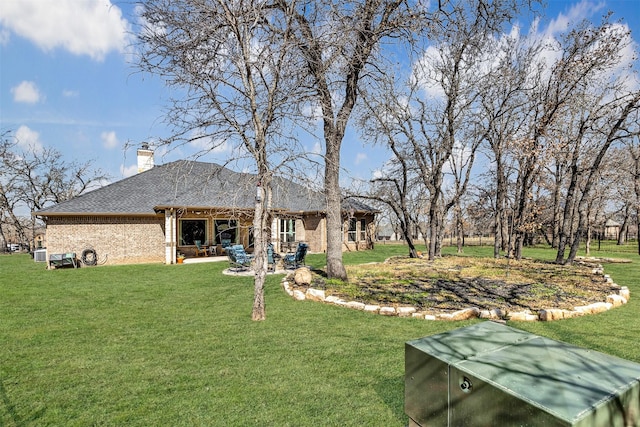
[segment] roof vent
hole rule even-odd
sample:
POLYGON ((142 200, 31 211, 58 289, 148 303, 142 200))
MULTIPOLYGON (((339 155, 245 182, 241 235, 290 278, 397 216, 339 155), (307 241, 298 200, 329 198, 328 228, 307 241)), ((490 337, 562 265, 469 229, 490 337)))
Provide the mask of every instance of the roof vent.
POLYGON ((154 151, 150 149, 148 143, 145 142, 141 144, 141 148, 137 149, 137 157, 138 173, 144 172, 153 168, 154 166, 154 151))

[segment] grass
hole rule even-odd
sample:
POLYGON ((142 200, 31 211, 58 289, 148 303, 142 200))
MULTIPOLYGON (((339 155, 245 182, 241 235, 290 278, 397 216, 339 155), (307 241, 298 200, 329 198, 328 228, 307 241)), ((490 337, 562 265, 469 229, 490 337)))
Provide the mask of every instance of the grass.
MULTIPOLYGON (((48 271, 25 255, 0 256, 0 426, 166 425, 283 426, 333 425, 348 426, 376 425, 401 426, 408 424, 404 411, 404 342, 469 324, 385 317, 318 303, 294 301, 281 290, 279 276, 270 276, 266 286, 267 322, 251 322, 252 278, 222 276, 223 262, 172 266, 157 265, 115 266, 48 271)), ((640 341, 640 268, 637 255, 625 253, 634 263, 606 265, 606 270, 619 284, 629 286, 633 297, 628 305, 600 315, 549 323, 510 323, 515 327, 640 362, 640 351, 635 344, 640 341)), ((401 245, 378 245, 376 251, 345 253, 344 260, 349 264, 377 261, 407 252, 401 245)), ((489 255, 490 248, 466 248, 467 256, 489 255)), ((324 256, 311 254, 307 261, 318 269, 324 264, 324 256)), ((554 257, 549 250, 537 249, 526 254, 547 259, 554 257)))

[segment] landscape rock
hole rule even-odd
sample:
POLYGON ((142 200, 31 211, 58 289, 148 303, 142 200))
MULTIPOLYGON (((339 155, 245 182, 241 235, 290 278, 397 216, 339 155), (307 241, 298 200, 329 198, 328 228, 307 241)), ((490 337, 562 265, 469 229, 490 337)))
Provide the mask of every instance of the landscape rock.
POLYGON ((403 317, 409 317, 409 316, 417 311, 415 307, 398 307, 396 311, 397 311, 398 316, 403 317))
POLYGON ((558 309, 544 309, 540 311, 539 315, 539 319, 542 321, 550 321, 564 319, 564 310, 558 309))
POLYGON ((612 303, 613 307, 617 307, 623 305, 627 303, 626 299, 620 295, 616 294, 612 294, 612 295, 607 296, 606 301, 608 303, 612 303))
POLYGON ((619 295, 626 299, 628 301, 630 298, 630 292, 628 287, 626 286, 622 286, 624 287, 621 287, 618 293, 619 293, 619 295))
POLYGON ((495 309, 487 310, 481 310, 479 316, 480 318, 493 320, 500 319, 507 317, 507 311, 502 309, 494 308, 495 309))
POLYGON ((509 313, 509 320, 514 321, 535 321, 539 320, 538 316, 528 311, 523 311, 525 312, 515 312, 509 313))
POLYGON ((306 285, 311 284, 312 279, 312 275, 310 270, 307 268, 302 267, 295 270, 294 275, 294 282, 298 285, 306 285))
POLYGON ((324 301, 325 299, 325 291, 312 288, 308 288, 306 292, 306 298, 310 300, 317 301, 324 301))
POLYGON ((352 301, 351 302, 347 302, 346 305, 349 308, 359 310, 364 310, 365 306, 365 304, 360 302, 352 301))
POLYGON ((573 309, 576 311, 591 314, 597 314, 609 310, 614 306, 610 303, 604 302, 598 302, 589 305, 583 306, 578 306, 573 309))
POLYGON ((326 302, 335 304, 336 303, 339 301, 345 302, 342 299, 334 295, 328 295, 330 296, 326 296, 325 301, 326 302))
POLYGON ((286 281, 284 281, 283 284, 284 289, 287 294, 291 296, 293 296, 293 291, 288 282, 286 281))
POLYGON ((585 314, 584 312, 569 310, 563 310, 563 313, 564 319, 570 319, 572 318, 584 316, 585 314))
POLYGON ((450 321, 451 320, 466 320, 475 318, 479 317, 480 313, 479 309, 475 307, 471 307, 471 308, 464 309, 451 313, 450 321))
POLYGON ((364 311, 369 312, 378 312, 380 308, 380 306, 378 305, 365 305, 364 310, 364 311))
POLYGON ((295 300, 301 301, 306 299, 305 295, 302 291, 298 290, 294 290, 293 292, 293 296, 295 300))
POLYGON ((381 315, 394 316, 396 313, 396 311, 394 307, 381 307, 379 311, 379 312, 381 315))

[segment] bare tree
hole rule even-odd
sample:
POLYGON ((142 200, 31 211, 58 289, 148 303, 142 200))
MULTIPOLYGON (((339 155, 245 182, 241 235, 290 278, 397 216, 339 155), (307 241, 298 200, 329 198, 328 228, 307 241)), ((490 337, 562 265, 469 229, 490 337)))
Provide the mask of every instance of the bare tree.
POLYGON ((624 184, 630 188, 630 193, 634 195, 629 201, 635 216, 636 236, 638 247, 638 254, 640 254, 640 112, 636 112, 633 121, 635 124, 635 130, 630 137, 625 140, 623 151, 627 156, 628 161, 621 164, 625 166, 627 176, 631 181, 631 185, 629 185, 629 179, 623 180, 624 184))
POLYGON ((509 183, 511 175, 514 171, 514 144, 526 130, 531 109, 531 79, 540 71, 532 66, 542 46, 538 43, 527 41, 518 34, 503 36, 496 40, 492 51, 496 59, 490 66, 490 71, 480 83, 481 97, 478 115, 479 126, 483 128, 485 143, 488 149, 495 189, 494 202, 494 257, 499 258, 501 250, 506 250, 510 239, 509 214, 511 207, 508 201, 509 195, 509 183))
POLYGON ((284 14, 294 19, 297 47, 305 63, 304 70, 310 78, 310 89, 321 112, 325 151, 324 189, 327 202, 327 275, 331 278, 347 279, 347 275, 342 260, 342 229, 340 175, 340 149, 349 122, 357 102, 360 89, 370 68, 379 67, 384 69, 380 46, 382 40, 393 38, 396 43, 424 27, 427 10, 420 2, 415 3, 404 0, 370 0, 337 2, 329 0, 276 0, 276 4, 284 14))
POLYGON ((9 229, 15 233, 20 242, 33 242, 39 220, 31 213, 52 205, 65 201, 101 184, 107 177, 100 171, 93 168, 91 161, 81 163, 64 161, 61 153, 54 149, 26 145, 7 132, 3 135, 0 144, 0 235, 5 242, 9 229))
POLYGON ((621 53, 630 41, 628 33, 622 27, 605 23, 598 28, 582 27, 569 34, 567 48, 568 62, 572 63, 571 69, 564 72, 575 78, 570 84, 572 88, 572 100, 558 109, 557 123, 562 125, 562 132, 569 133, 570 143, 568 147, 568 185, 556 259, 560 263, 571 262, 575 259, 581 237, 588 229, 591 193, 601 174, 601 168, 610 147, 618 141, 629 137, 629 120, 640 107, 640 91, 628 90, 628 74, 616 71, 624 59, 621 53), (570 244, 570 253, 565 261, 564 257, 566 244, 570 244))
POLYGON ((298 71, 303 65, 292 52, 295 45, 291 13, 285 13, 267 2, 252 0, 230 2, 223 0, 151 0, 144 3, 142 17, 145 23, 139 36, 141 51, 139 66, 141 70, 159 75, 179 93, 169 109, 167 119, 176 132, 163 143, 175 145, 197 141, 204 144, 204 151, 214 150, 222 144, 235 143, 235 158, 246 156, 253 162, 257 176, 253 225, 255 252, 254 296, 252 320, 264 320, 266 316, 264 294, 271 213, 272 182, 275 172, 294 158, 299 151, 291 132, 286 132, 287 126, 293 126, 300 117, 298 95, 303 84, 298 71))

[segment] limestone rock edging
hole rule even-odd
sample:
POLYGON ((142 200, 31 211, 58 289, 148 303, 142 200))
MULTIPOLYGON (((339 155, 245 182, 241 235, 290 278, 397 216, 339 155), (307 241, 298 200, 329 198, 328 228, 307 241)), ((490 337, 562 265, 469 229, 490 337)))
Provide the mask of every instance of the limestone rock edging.
MULTIPOLYGON (((286 276, 282 282, 284 291, 297 300, 309 300, 332 304, 348 308, 387 316, 408 317, 430 320, 447 320, 452 321, 467 320, 477 318, 496 320, 529 321, 551 321, 571 318, 600 313, 625 304, 630 300, 630 292, 628 287, 615 284, 609 275, 604 274, 603 265, 599 265, 592 270, 592 274, 602 276, 603 280, 611 285, 612 293, 606 297, 606 302, 597 302, 583 306, 577 306, 570 310, 555 308, 542 309, 537 314, 527 310, 519 312, 511 312, 503 308, 496 308, 489 310, 481 310, 475 306, 448 313, 431 314, 419 311, 415 306, 382 306, 353 301, 346 301, 334 295, 326 296, 325 291, 309 287, 303 292, 292 288, 286 276)), ((306 274, 295 273, 302 268, 293 273, 293 280, 298 284, 309 284, 312 280, 306 274)))

